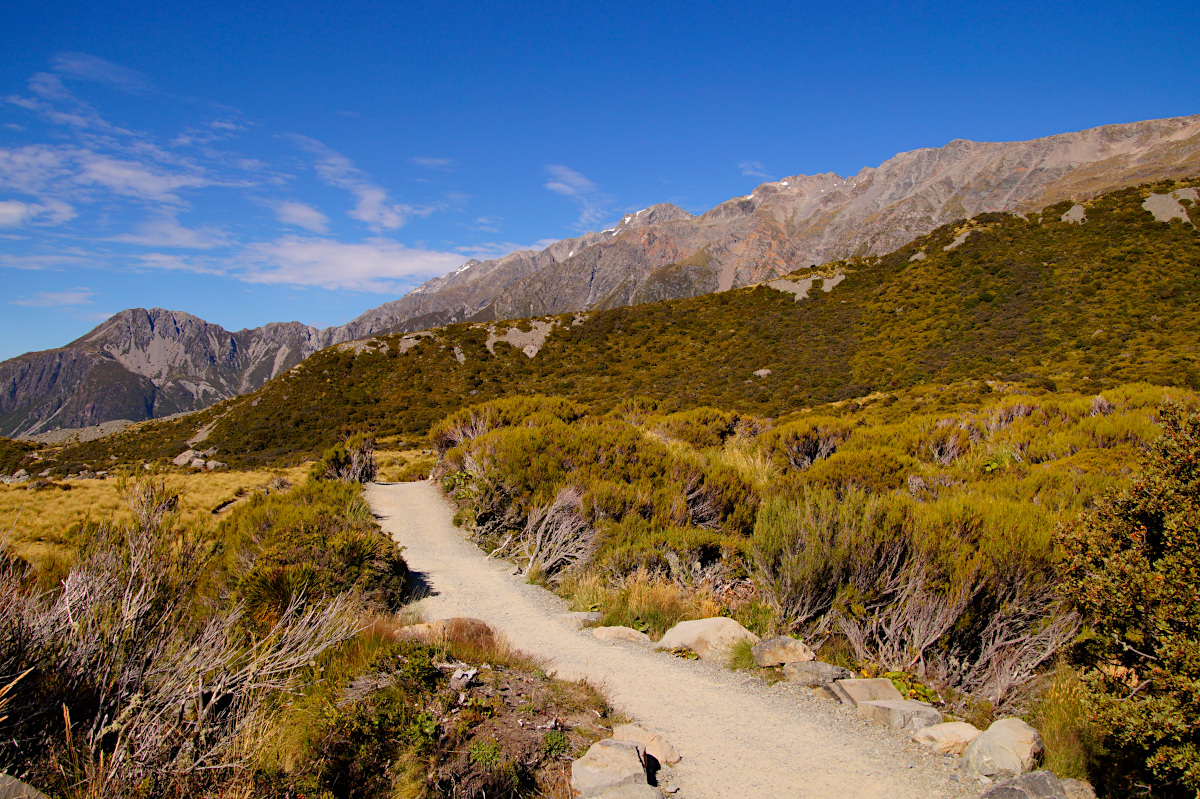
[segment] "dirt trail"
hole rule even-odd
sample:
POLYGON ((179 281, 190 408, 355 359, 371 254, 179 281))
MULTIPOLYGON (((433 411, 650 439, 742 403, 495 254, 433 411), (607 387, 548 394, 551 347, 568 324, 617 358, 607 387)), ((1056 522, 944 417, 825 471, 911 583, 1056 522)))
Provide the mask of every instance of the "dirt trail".
POLYGON ((434 592, 419 604, 427 620, 466 615, 482 619, 520 649, 551 661, 548 669, 567 679, 586 679, 604 689, 613 705, 644 724, 662 732, 680 751, 684 759, 671 772, 671 781, 684 799, 823 797, 834 799, 919 799, 978 796, 979 790, 955 780, 952 760, 928 754, 903 736, 866 721, 834 703, 815 698, 783 682, 771 687, 747 682, 745 676, 706 663, 684 660, 632 644, 599 642, 587 631, 576 631, 554 616, 568 609, 560 598, 509 573, 510 564, 489 559, 452 525, 452 508, 432 482, 368 486, 366 495, 386 532, 404 548, 405 559, 434 592))

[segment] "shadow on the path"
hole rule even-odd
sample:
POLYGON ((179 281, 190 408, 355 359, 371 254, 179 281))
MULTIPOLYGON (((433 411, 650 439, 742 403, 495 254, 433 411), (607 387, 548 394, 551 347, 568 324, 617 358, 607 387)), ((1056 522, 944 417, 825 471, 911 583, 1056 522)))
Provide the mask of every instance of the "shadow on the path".
POLYGON ((424 573, 414 570, 410 570, 408 574, 406 591, 404 600, 406 604, 417 602, 427 597, 438 596, 439 592, 434 588, 424 573))

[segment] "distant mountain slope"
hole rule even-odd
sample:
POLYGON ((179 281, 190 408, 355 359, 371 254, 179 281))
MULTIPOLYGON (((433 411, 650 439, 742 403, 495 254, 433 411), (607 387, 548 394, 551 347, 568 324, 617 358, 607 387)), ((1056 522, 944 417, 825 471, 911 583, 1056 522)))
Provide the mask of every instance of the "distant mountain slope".
POLYGON ((231 333, 188 314, 157 309, 125 311, 65 348, 24 355, 0 364, 0 435, 30 434, 62 427, 80 427, 120 418, 141 420, 199 408, 256 388, 312 353, 333 344, 390 331, 414 331, 462 321, 485 321, 608 308, 695 296, 765 281, 805 266, 848 257, 884 254, 950 221, 989 211, 1026 211, 1065 199, 1085 199, 1111 187, 1200 174, 1200 117, 1196 116, 1107 126, 1023 142, 979 143, 962 140, 902 154, 847 179, 836 175, 795 176, 767 184, 696 217, 668 203, 625 216, 614 228, 488 261, 470 261, 451 274, 428 281, 404 297, 366 312, 345 325, 321 330, 293 322, 231 333))
MULTIPOLYGON (((963 391, 987 390, 984 380, 1024 383, 1030 392, 1063 388, 1086 393, 1136 381, 1200 388, 1200 192, 1193 186, 1161 184, 1109 193, 1077 207, 1066 201, 1023 218, 994 212, 941 228, 885 256, 841 260, 759 285, 691 298, 517 322, 458 324, 417 336, 391 335, 326 349, 249 395, 224 402, 193 417, 152 424, 64 451, 62 462, 98 463, 112 453, 132 461, 175 457, 199 427, 214 424, 206 441, 229 463, 257 463, 319 452, 348 430, 371 429, 378 435, 420 436, 439 418, 465 405, 507 395, 543 393, 581 400, 600 413, 642 395, 658 401, 666 412, 707 405, 773 417, 806 407, 919 385, 981 381, 963 391)), ((1095 436, 1110 435, 1097 419, 1095 436)), ((1035 463, 1039 452, 1021 453, 1035 463)))
POLYGON ((805 266, 853 256, 882 255, 950 221, 989 211, 1022 212, 1067 199, 1084 199, 1113 188, 1167 178, 1182 178, 1200 173, 1200 115, 1115 125, 1021 142, 987 143, 956 140, 943 147, 909 151, 847 179, 832 173, 794 176, 758 186, 751 194, 729 200, 697 218, 672 206, 657 206, 626 216, 614 230, 565 242, 538 253, 514 253, 499 260, 471 264, 448 277, 430 281, 403 298, 368 312, 350 324, 361 335, 386 329, 409 331, 454 321, 517 318, 691 296, 752 284, 805 266))
POLYGON ((84 427, 115 419, 143 420, 201 408, 251 390, 320 349, 342 339, 336 329, 322 331, 295 322, 268 325, 232 333, 187 313, 157 309, 123 310, 78 340, 58 349, 26 354, 0 363, 0 435, 11 436, 36 433, 51 429, 84 427))

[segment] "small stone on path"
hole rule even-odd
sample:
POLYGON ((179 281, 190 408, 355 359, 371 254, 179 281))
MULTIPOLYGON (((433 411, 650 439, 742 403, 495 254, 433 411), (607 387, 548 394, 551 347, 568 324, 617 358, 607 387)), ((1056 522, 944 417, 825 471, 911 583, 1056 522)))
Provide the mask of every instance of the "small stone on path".
POLYGON ((606 627, 595 627, 592 631, 595 638, 606 641, 627 641, 633 643, 650 645, 652 641, 648 635, 635 629, 623 626, 610 626, 606 627))
POLYGON ((814 660, 815 661, 790 663, 783 665, 783 675, 788 680, 809 687, 823 686, 840 679, 847 679, 852 676, 851 672, 846 668, 814 660))
POLYGON ((588 625, 597 622, 602 618, 602 614, 592 611, 584 612, 570 612, 561 614, 557 617, 570 627, 576 629, 582 629, 588 625))
POLYGON ((941 713, 928 704, 912 700, 901 699, 864 701, 858 703, 857 708, 859 715, 883 724, 893 729, 915 732, 927 727, 940 724, 942 720, 941 713))
POLYGON ((913 736, 913 740, 940 754, 961 754, 966 748, 981 732, 978 728, 966 722, 948 722, 927 727, 920 730, 913 736))
POLYGON ((811 661, 815 659, 815 654, 804 642, 787 636, 779 637, 763 640, 753 646, 752 652, 756 665, 763 667, 779 666, 789 663, 811 661))

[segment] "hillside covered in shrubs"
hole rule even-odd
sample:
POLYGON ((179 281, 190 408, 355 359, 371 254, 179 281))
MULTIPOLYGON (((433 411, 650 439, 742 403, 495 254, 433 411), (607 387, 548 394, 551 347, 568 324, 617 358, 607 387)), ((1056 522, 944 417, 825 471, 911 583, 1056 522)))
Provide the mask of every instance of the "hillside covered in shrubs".
POLYGON ((108 439, 66 447, 56 458, 55 469, 75 471, 115 453, 122 461, 168 459, 183 451, 196 430, 213 424, 204 445, 217 447, 223 460, 244 465, 317 455, 351 432, 420 437, 440 418, 468 404, 510 395, 542 393, 610 408, 629 396, 647 396, 673 411, 708 405, 771 418, 822 403, 925 384, 991 379, 1091 392, 1133 381, 1200 388, 1200 235, 1192 221, 1160 222, 1142 206, 1148 196, 1191 183, 1160 183, 1109 193, 1087 203, 1084 223, 1062 219, 1072 204, 1062 203, 1024 217, 991 213, 940 228, 889 255, 838 262, 793 273, 791 290, 759 286, 692 298, 575 315, 488 325, 454 325, 419 336, 387 336, 324 350, 255 392, 181 419, 146 424, 108 439), (547 335, 532 357, 506 340, 506 331, 534 331, 535 325, 547 335), (794 281, 814 279, 806 298, 798 300, 794 281))
POLYGON ((1193 785, 1196 695, 1191 687, 1200 626, 1179 603, 1195 573, 1195 519, 1183 517, 1196 500, 1195 478, 1158 478, 1158 470, 1174 474, 1200 456, 1195 392, 1134 383, 1093 396, 971 381, 822 406, 773 420, 709 407, 669 413, 647 397, 597 411, 565 399, 533 397, 500 400, 460 410, 433 427, 431 438, 442 458, 435 472, 460 510, 457 518, 484 550, 510 556, 530 577, 555 587, 581 609, 600 609, 604 623, 632 626, 657 636, 681 619, 729 614, 760 635, 795 634, 820 647, 821 656, 870 674, 888 674, 940 700, 951 713, 979 721, 1016 712, 1034 718, 1048 741, 1050 764, 1059 774, 1098 780, 1111 795, 1125 795, 1139 779, 1185 792, 1193 785), (1101 522, 1116 515, 1135 528, 1126 542, 1101 522), (1175 489, 1144 493, 1162 479, 1176 479, 1175 489), (1137 646, 1160 640, 1145 658, 1137 646), (1168 674, 1160 664, 1169 652, 1174 664, 1168 674), (1139 522, 1159 531, 1136 533, 1139 522), (1111 493, 1127 486, 1126 500, 1111 493))

